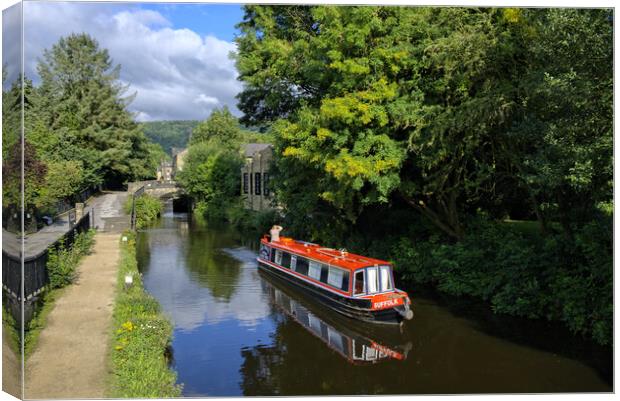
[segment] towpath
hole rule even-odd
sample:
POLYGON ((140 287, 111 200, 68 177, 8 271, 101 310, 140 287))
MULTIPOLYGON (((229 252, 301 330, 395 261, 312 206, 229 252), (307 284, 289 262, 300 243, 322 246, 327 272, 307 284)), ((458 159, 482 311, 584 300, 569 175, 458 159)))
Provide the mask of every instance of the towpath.
POLYGON ((92 253, 84 258, 78 268, 78 279, 63 292, 48 316, 46 325, 41 332, 37 346, 26 361, 25 382, 25 398, 33 399, 72 398, 103 398, 106 394, 108 371, 108 356, 110 340, 110 331, 120 251, 119 243, 121 231, 128 227, 128 218, 122 211, 122 205, 127 193, 108 193, 95 199, 93 206, 99 211, 95 224, 98 228, 92 253))

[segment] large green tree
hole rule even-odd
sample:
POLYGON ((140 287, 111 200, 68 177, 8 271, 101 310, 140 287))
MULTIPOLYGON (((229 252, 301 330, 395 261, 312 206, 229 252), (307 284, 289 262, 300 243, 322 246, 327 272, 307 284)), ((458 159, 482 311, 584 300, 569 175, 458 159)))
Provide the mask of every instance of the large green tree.
POLYGON ((246 88, 239 97, 241 110, 246 113, 245 121, 256 124, 272 122, 278 152, 296 163, 285 163, 292 174, 310 170, 317 175, 315 189, 320 199, 336 207, 352 221, 368 203, 386 203, 397 195, 453 238, 464 236, 461 214, 487 190, 491 190, 494 172, 495 144, 501 137, 497 134, 509 126, 515 102, 514 78, 523 66, 511 50, 517 39, 510 33, 511 26, 502 10, 457 8, 357 7, 312 7, 248 6, 238 39, 237 65, 246 88))
POLYGON ((126 88, 118 81, 120 66, 114 66, 107 50, 99 48, 98 42, 86 34, 73 34, 62 38, 50 49, 46 50, 38 66, 41 83, 36 95, 36 112, 26 116, 31 132, 26 134, 40 139, 39 143, 44 159, 56 161, 78 160, 83 166, 83 186, 106 185, 115 185, 148 175, 147 167, 148 153, 147 143, 141 128, 127 110, 127 106, 133 97, 125 97, 126 88))
POLYGON ((608 10, 551 9, 547 10, 518 10, 513 13, 515 25, 520 26, 520 34, 527 36, 526 47, 529 66, 519 81, 519 118, 506 135, 505 153, 521 182, 527 186, 540 220, 546 229, 547 220, 560 221, 565 233, 572 237, 574 228, 590 221, 601 210, 612 209, 613 187, 613 39, 612 12, 608 10))

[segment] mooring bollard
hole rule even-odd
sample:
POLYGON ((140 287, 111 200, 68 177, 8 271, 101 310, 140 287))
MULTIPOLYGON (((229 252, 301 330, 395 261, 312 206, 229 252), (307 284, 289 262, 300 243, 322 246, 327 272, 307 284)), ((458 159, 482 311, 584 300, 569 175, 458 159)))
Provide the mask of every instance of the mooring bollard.
POLYGON ((125 278, 125 289, 126 289, 130 288, 133 284, 133 276, 131 275, 126 275, 125 278))

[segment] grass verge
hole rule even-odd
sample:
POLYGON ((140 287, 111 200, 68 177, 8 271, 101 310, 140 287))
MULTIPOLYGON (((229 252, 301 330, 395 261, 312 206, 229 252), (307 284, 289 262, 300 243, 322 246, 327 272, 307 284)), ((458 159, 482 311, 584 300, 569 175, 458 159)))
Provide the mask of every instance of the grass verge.
POLYGON ((162 314, 158 302, 144 290, 143 284, 138 270, 135 249, 135 233, 127 232, 123 234, 128 240, 121 243, 121 256, 118 276, 117 293, 113 316, 113 331, 111 349, 112 376, 111 381, 110 396, 116 398, 154 398, 177 397, 181 395, 181 386, 176 384, 176 373, 169 368, 167 352, 172 336, 172 326, 168 319, 162 314), (133 284, 126 288, 125 276, 132 276, 133 284))

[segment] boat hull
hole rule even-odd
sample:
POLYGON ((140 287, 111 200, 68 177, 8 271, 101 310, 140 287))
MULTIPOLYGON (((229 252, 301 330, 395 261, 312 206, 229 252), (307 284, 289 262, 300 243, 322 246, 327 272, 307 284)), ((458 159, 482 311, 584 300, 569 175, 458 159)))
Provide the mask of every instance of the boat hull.
POLYGON ((305 281, 274 266, 269 262, 258 257, 259 268, 263 271, 286 282, 294 285, 299 289, 316 300, 341 314, 351 318, 373 323, 384 324, 399 324, 405 319, 396 309, 392 308, 377 310, 370 309, 371 303, 369 299, 358 299, 346 297, 327 290, 320 287, 309 284, 305 281))

